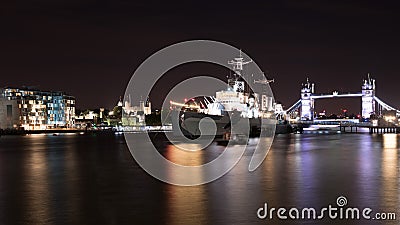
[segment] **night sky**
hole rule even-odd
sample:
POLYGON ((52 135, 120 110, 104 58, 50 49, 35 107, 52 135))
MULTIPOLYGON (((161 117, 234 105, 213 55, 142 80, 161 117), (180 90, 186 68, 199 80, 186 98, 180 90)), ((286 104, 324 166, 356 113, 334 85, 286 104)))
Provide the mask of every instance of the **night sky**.
MULTIPOLYGON (((32 0, 12 3, 1 3, 0 12, 0 86, 35 86, 44 90, 61 90, 77 97, 77 108, 113 107, 123 93, 132 74, 141 62, 155 52, 167 46, 181 41, 199 39, 209 39, 225 42, 243 50, 255 60, 269 78, 274 78, 275 82, 272 87, 276 99, 288 107, 299 98, 300 85, 308 77, 316 83, 316 92, 327 93, 336 90, 346 92, 360 92, 362 80, 368 72, 377 80, 377 96, 393 106, 400 108, 400 97, 399 92, 400 76, 399 59, 400 49, 399 14, 396 5, 382 1, 304 1, 262 1, 247 2, 209 1, 190 1, 174 2, 106 0, 101 1, 53 0, 32 0)), ((333 113, 344 107, 357 114, 360 110, 360 99, 349 100, 317 101, 317 109, 327 108, 333 113)), ((200 72, 193 69, 185 69, 186 74, 196 75, 200 72)), ((152 101, 158 104, 160 95, 152 94, 152 101)), ((177 81, 182 78, 178 72, 170 80, 177 81)), ((160 92, 167 91, 167 85, 162 85, 160 92)), ((216 68, 215 72, 225 71, 216 68)))

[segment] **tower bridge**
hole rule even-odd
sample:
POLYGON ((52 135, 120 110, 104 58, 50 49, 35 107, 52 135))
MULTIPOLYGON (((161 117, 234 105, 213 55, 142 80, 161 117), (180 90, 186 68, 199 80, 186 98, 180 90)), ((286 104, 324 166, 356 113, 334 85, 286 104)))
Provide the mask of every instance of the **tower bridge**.
POLYGON ((301 93, 301 98, 297 101, 291 106, 287 109, 282 112, 287 115, 291 114, 297 110, 300 110, 300 120, 305 121, 315 120, 314 119, 315 100, 320 99, 341 98, 356 97, 360 97, 362 102, 361 107, 361 117, 364 119, 370 119, 372 115, 376 115, 381 116, 383 110, 395 111, 396 117, 400 117, 400 110, 397 109, 384 102, 375 95, 376 84, 375 79, 370 78, 369 73, 367 79, 364 78, 360 93, 340 93, 336 91, 330 94, 319 94, 315 93, 314 88, 314 83, 312 83, 307 79, 306 83, 302 84, 301 93))

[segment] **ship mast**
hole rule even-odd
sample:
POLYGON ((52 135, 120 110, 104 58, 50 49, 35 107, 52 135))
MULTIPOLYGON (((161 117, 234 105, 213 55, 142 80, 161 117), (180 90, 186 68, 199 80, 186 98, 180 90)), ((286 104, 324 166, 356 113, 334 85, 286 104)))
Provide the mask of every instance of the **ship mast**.
POLYGON ((235 78, 241 77, 239 76, 242 75, 243 65, 245 65, 251 62, 252 62, 252 60, 248 61, 244 61, 244 58, 242 56, 242 52, 240 49, 239 56, 240 57, 236 57, 232 60, 228 61, 228 64, 233 66, 233 70, 235 73, 235 78))
POLYGON ((270 80, 268 80, 265 76, 264 72, 261 74, 263 74, 263 78, 265 79, 258 80, 254 80, 254 83, 265 84, 273 83, 274 81, 274 79, 270 80))
POLYGON ((239 53, 239 57, 235 57, 233 60, 228 61, 228 65, 232 65, 232 69, 234 73, 234 76, 229 78, 228 81, 228 87, 232 88, 236 85, 235 84, 243 83, 242 87, 244 88, 242 89, 245 93, 248 92, 249 87, 248 86, 246 82, 243 81, 246 80, 242 77, 243 75, 243 66, 252 62, 252 60, 246 61, 244 59, 242 55, 242 51, 240 49, 239 53))

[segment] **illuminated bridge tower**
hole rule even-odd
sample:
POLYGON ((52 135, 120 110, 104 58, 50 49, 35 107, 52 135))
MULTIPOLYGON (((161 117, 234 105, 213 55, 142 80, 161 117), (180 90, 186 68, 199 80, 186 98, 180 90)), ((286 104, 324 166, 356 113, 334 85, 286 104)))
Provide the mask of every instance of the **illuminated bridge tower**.
POLYGON ((362 118, 365 119, 370 119, 370 116, 375 113, 375 98, 374 100, 375 94, 375 79, 371 79, 369 73, 368 76, 363 82, 362 89, 362 118))
POLYGON ((308 77, 307 79, 307 83, 303 84, 302 83, 301 96, 301 120, 313 120, 314 116, 314 99, 311 98, 311 97, 314 92, 314 83, 310 83, 308 77))

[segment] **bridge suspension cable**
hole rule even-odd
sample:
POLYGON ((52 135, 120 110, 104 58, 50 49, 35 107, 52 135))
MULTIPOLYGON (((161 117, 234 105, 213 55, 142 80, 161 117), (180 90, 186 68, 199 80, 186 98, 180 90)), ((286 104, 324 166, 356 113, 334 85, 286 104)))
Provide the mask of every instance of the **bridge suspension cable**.
POLYGON ((374 96, 374 100, 383 108, 387 110, 392 110, 396 111, 396 115, 399 116, 400 116, 400 110, 398 110, 395 108, 387 104, 381 100, 376 96, 374 96))
POLYGON ((293 111, 298 109, 301 105, 301 99, 299 99, 299 100, 286 110, 283 111, 287 114, 288 113, 294 112, 293 111))

